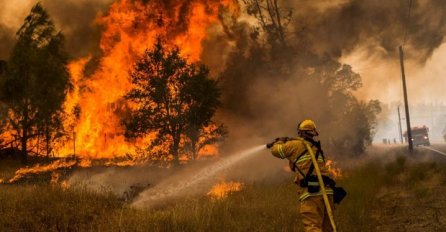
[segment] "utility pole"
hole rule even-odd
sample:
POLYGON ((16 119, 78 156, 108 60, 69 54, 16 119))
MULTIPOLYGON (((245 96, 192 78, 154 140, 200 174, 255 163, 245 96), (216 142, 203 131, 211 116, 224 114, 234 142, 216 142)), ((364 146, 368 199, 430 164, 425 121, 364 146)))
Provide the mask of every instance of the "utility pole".
POLYGON ((402 128, 401 121, 400 110, 400 106, 397 107, 398 115, 398 119, 399 131, 400 141, 402 145, 403 143, 403 139, 402 128))
POLYGON ((405 76, 404 61, 403 49, 401 45, 399 48, 400 60, 402 77, 403 89, 404 95, 405 109, 407 128, 407 134, 408 138, 409 150, 411 152, 413 152, 413 145, 411 129, 410 120, 409 109, 406 84, 405 76))

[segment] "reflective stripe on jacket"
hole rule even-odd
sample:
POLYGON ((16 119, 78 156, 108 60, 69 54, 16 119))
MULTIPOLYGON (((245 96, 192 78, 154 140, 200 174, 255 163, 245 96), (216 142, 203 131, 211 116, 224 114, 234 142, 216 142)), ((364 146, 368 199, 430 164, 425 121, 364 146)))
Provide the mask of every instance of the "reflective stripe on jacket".
MULTIPOLYGON (((276 142, 271 149, 273 155, 278 158, 284 159, 288 159, 290 163, 294 163, 296 168, 300 170, 304 175, 306 175, 312 163, 311 157, 308 151, 306 150, 305 143, 308 143, 315 154, 317 154, 318 148, 314 145, 300 137, 297 137, 285 142, 281 141, 276 142)), ((303 177, 298 170, 295 170, 294 181, 298 187, 298 192, 300 195, 300 201, 304 200, 309 197, 314 196, 319 196, 323 194, 320 191, 315 193, 308 193, 307 188, 303 188, 299 185, 300 181, 303 177)), ((328 170, 325 166, 325 161, 321 154, 318 156, 318 162, 322 175, 330 176, 328 170)), ((333 190, 327 187, 327 194, 333 194, 333 190)), ((315 174, 315 171, 312 172, 315 174)))

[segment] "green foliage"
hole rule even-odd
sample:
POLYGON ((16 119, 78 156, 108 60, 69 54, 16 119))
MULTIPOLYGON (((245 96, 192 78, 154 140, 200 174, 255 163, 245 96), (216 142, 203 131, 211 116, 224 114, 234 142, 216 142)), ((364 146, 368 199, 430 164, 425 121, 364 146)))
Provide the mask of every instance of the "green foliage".
POLYGON ((134 88, 125 97, 135 104, 136 108, 123 121, 126 127, 126 136, 131 138, 145 135, 149 133, 156 133, 157 139, 151 144, 150 149, 159 145, 169 146, 169 150, 162 150, 157 152, 159 158, 165 160, 172 155, 175 162, 179 163, 179 154, 190 154, 194 159, 204 144, 214 143, 224 135, 224 126, 213 123, 212 119, 219 105, 220 90, 216 81, 209 78, 209 71, 205 66, 196 64, 188 64, 186 60, 180 56, 178 47, 168 50, 163 46, 162 41, 158 38, 157 42, 152 50, 147 50, 143 56, 136 64, 131 74, 131 80, 134 88))
POLYGON ((2 77, 0 82, 1 94, 0 99, 6 103, 9 109, 9 125, 14 132, 14 136, 20 141, 24 158, 30 150, 39 154, 39 150, 28 148, 29 140, 34 140, 41 136, 47 145, 45 149, 47 154, 51 151, 51 143, 60 136, 62 128, 62 121, 63 113, 61 108, 68 90, 70 89, 70 81, 68 72, 66 68, 67 58, 63 48, 64 40, 62 33, 56 31, 55 27, 49 16, 43 7, 38 3, 32 8, 31 12, 26 18, 22 26, 17 33, 17 42, 13 49, 11 56, 8 62, 8 66, 6 74, 2 77))

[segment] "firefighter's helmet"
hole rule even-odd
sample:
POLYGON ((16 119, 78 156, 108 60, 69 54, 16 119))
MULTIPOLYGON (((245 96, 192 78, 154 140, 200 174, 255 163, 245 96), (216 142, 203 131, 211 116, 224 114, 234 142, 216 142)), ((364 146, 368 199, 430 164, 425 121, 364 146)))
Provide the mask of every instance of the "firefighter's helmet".
POLYGON ((300 131, 308 133, 313 135, 316 136, 318 135, 318 133, 316 129, 316 126, 313 120, 307 119, 305 120, 304 120, 298 124, 298 131, 300 131))

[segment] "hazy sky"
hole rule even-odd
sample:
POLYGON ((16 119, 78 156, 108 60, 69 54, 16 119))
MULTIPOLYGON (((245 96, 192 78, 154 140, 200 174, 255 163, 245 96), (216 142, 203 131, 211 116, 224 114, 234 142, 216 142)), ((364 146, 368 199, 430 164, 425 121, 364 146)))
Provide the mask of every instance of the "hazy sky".
MULTIPOLYGON (((384 60, 369 54, 358 48, 351 53, 342 57, 341 60, 344 62, 352 65, 355 71, 361 74, 363 80, 364 86, 356 93, 359 97, 367 99, 378 99, 384 102, 403 101, 400 63, 399 59, 384 60)), ((436 49, 432 55, 425 64, 419 64, 409 60, 405 61, 406 79, 409 96, 409 100, 414 103, 426 103, 435 102, 446 103, 446 91, 444 90, 446 83, 446 45, 444 42, 440 47, 436 49)))
MULTIPOLYGON (((340 61, 350 64, 362 76, 364 85, 356 94, 363 99, 378 99, 384 102, 402 101, 400 64, 398 59, 383 59, 378 46, 374 53, 370 53, 370 48, 360 45, 342 55, 340 61)), ((73 50, 74 56, 83 56, 88 54, 90 48, 95 46, 96 41, 95 30, 93 21, 98 12, 105 10, 112 0, 44 0, 43 3, 59 28, 63 28, 64 33, 69 37, 67 41, 69 51, 73 50), (84 49, 79 49, 75 44, 85 44, 84 49), (85 33, 80 36, 80 32, 85 33)), ((421 64, 408 60, 406 64, 406 73, 410 98, 413 103, 432 102, 445 102, 446 93, 443 89, 446 83, 446 45, 445 44, 434 50, 433 54, 425 63, 421 64)), ((0 58, 5 59, 13 43, 14 34, 18 29, 34 4, 38 0, 0 0, 0 58)), ((319 8, 324 9, 335 4, 327 1, 319 1, 319 8)), ((337 4, 349 1, 338 1, 337 4)), ((298 4, 309 4, 307 1, 298 4)), ((410 48, 406 52, 411 53, 410 48)))

